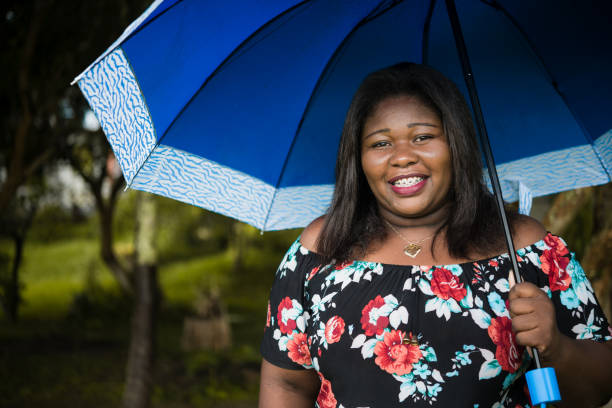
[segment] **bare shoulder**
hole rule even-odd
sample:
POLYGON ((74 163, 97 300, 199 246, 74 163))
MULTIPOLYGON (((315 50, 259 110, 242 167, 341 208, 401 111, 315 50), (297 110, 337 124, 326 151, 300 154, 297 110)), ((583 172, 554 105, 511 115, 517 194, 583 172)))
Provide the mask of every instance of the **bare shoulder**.
POLYGON ((320 233, 325 223, 325 216, 320 216, 311 222, 303 231, 300 238, 301 245, 311 251, 317 252, 317 245, 320 233))
POLYGON ((514 235, 513 235, 515 247, 516 249, 523 248, 543 239, 546 235, 547 231, 543 225, 537 220, 531 217, 524 215, 519 215, 517 219, 515 220, 513 225, 514 229, 514 235))

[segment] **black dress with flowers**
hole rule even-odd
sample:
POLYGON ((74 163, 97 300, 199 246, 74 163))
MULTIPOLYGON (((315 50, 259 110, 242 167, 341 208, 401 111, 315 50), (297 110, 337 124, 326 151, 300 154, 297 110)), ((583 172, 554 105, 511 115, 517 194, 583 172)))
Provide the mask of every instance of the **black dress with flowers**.
MULTIPOLYGON (((267 361, 284 369, 315 369, 322 381, 316 406, 320 408, 393 407, 529 407, 523 373, 532 365, 529 355, 516 345, 506 304, 510 287, 508 279, 511 263, 507 254, 484 260, 461 264, 437 266, 406 266, 357 261, 334 266, 321 264, 321 257, 301 246, 298 239, 291 247, 278 268, 268 307, 268 316, 261 351, 267 361)), ((612 333, 582 268, 559 237, 549 234, 544 239, 518 251, 520 271, 525 280, 537 284, 552 300, 557 310, 557 323, 560 331, 575 338, 605 341, 612 339, 612 333)))

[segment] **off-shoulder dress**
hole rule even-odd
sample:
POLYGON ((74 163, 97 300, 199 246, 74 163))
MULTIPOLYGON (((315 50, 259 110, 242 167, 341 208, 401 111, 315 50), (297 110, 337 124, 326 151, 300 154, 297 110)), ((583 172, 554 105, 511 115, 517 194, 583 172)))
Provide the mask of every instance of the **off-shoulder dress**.
MULTIPOLYGON (((320 408, 393 407, 529 407, 529 402, 523 373, 532 367, 530 356, 516 344, 507 307, 511 262, 507 254, 473 262, 449 265, 396 265, 356 260, 339 265, 323 265, 321 256, 303 247, 298 239, 287 252, 277 271, 268 306, 268 316, 260 352, 268 362, 286 369, 315 369, 322 385, 315 405, 320 408)), ((556 308, 558 326, 561 332, 574 338, 604 341, 612 339, 612 332, 582 268, 561 238, 548 233, 545 238, 518 251, 520 272, 525 280, 535 284, 548 294, 556 308)))

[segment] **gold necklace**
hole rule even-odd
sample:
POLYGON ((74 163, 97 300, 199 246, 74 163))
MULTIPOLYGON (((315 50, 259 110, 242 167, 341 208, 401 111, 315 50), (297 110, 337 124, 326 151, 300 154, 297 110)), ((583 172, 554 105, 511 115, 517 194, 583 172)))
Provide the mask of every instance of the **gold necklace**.
POLYGON ((401 239, 405 241, 407 245, 405 246, 403 251, 405 255, 410 256, 408 257, 415 258, 421 251, 422 247, 420 244, 429 239, 433 237, 435 233, 418 241, 412 242, 404 237, 391 223, 386 220, 385 221, 390 227, 401 239))

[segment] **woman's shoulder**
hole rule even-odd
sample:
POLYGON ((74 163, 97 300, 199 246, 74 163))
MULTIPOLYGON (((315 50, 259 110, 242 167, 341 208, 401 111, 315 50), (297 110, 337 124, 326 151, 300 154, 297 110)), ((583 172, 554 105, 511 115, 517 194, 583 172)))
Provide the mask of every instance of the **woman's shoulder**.
POLYGON ((314 220, 305 228, 301 234, 300 239, 300 244, 305 248, 312 252, 317 252, 318 244, 319 237, 325 223, 325 215, 319 217, 314 220))
POLYGON ((513 237, 515 248, 525 248, 541 240, 546 236, 547 232, 546 228, 537 220, 531 217, 524 215, 518 215, 513 222, 513 237))

